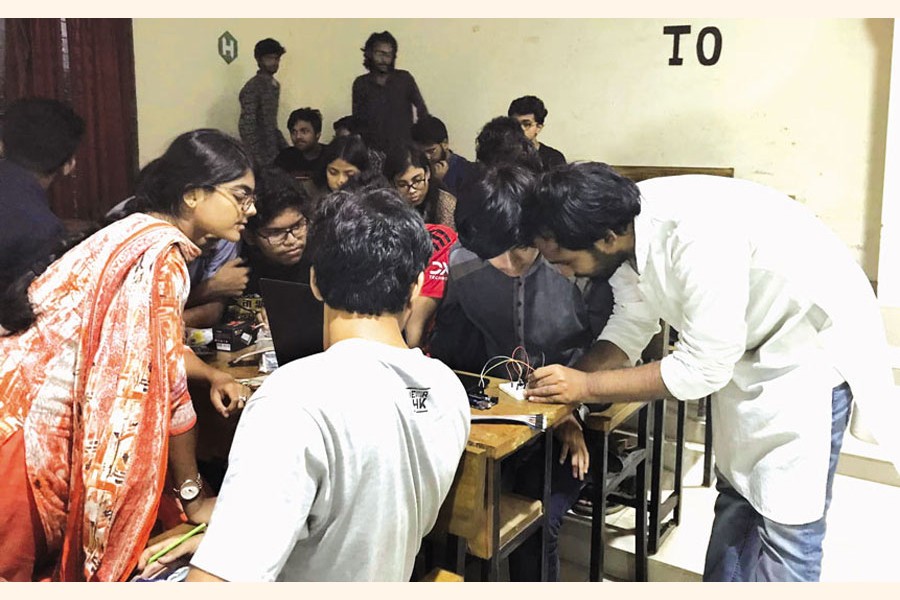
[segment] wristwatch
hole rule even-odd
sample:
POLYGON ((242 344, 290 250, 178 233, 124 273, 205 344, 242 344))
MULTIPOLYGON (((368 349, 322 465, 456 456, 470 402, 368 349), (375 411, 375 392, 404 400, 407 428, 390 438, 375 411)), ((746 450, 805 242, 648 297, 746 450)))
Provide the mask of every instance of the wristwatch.
POLYGON ((574 410, 573 413, 578 424, 584 429, 586 416, 591 413, 590 408, 586 404, 582 403, 577 406, 574 410))
POLYGON ((186 502, 189 502, 199 497, 201 491, 203 487, 202 480, 199 474, 194 478, 189 478, 187 479, 177 487, 173 489, 180 499, 186 502))

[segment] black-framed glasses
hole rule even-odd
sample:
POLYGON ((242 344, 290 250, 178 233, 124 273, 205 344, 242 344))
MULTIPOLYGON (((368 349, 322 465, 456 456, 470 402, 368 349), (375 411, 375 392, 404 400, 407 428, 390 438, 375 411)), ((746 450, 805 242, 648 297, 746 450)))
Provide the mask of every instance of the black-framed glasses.
POLYGON ((401 192, 416 190, 421 190, 424 186, 427 181, 426 177, 420 176, 415 178, 408 182, 402 180, 395 182, 395 187, 401 192))
POLYGON ((255 193, 247 188, 232 189, 219 186, 211 186, 216 190, 231 198, 239 207, 243 212, 247 212, 255 205, 256 199, 255 193))
POLYGON ((256 234, 272 245, 280 245, 285 243, 289 234, 296 240, 300 240, 308 228, 308 220, 304 217, 299 220, 289 227, 284 228, 260 229, 256 234))

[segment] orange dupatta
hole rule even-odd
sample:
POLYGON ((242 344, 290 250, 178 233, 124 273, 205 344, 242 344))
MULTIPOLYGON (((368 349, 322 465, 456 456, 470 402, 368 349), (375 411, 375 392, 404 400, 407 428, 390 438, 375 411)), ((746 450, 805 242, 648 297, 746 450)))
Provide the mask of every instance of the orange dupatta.
MULTIPOLYGON (((45 381, 7 379, 0 378, 5 397, 0 401, 3 416, 19 415, 25 429, 28 474, 49 543, 62 549, 56 577, 64 581, 115 581, 129 577, 153 525, 165 475, 169 427, 173 398, 165 353, 181 342, 180 320, 160 317, 166 310, 180 314, 182 298, 174 298, 173 263, 187 277, 182 257, 173 262, 176 244, 191 259, 200 251, 174 227, 145 215, 135 215, 106 228, 65 255, 33 284, 29 291, 40 308, 41 295, 58 294, 47 313, 64 313, 66 286, 87 286, 82 303, 71 393, 70 424, 31 410, 31 404, 46 385, 45 381), (43 442, 67 428, 71 433, 67 491, 59 493, 59 470, 53 468, 62 457, 42 457, 43 442), (59 506, 58 497, 68 498, 67 506, 59 506)), ((39 330, 67 318, 51 315, 20 336, 38 337, 35 347, 52 353, 51 334, 39 330)))

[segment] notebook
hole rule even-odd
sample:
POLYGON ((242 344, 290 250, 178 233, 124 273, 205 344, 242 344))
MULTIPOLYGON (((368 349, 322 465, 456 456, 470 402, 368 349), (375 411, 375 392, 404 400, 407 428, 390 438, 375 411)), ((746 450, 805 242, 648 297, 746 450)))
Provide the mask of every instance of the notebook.
POLYGON ((268 320, 277 361, 280 367, 291 361, 323 351, 323 330, 324 304, 314 297, 310 285, 302 283, 263 278, 259 280, 260 290, 268 320))

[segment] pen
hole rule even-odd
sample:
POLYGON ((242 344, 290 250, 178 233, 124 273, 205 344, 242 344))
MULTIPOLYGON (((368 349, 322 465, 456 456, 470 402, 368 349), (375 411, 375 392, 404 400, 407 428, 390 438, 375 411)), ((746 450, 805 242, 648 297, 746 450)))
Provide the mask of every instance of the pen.
POLYGON ((185 534, 180 537, 172 543, 150 557, 147 564, 151 564, 193 536, 204 531, 207 525, 206 523, 201 523, 185 534))

